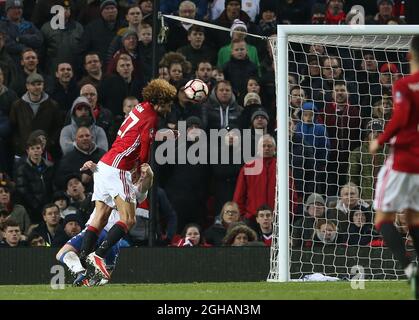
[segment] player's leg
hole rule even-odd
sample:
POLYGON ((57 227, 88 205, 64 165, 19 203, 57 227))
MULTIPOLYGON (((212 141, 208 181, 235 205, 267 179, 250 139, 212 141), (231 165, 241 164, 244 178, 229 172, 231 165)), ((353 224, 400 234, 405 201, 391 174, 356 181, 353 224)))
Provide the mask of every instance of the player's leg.
POLYGON ((56 256, 56 259, 67 266, 72 274, 75 278, 73 282, 73 286, 90 286, 86 277, 86 269, 82 266, 81 262, 77 253, 80 249, 84 233, 84 231, 78 234, 70 239, 59 251, 56 256))
POLYGON ((80 260, 75 249, 69 244, 65 244, 56 255, 56 259, 66 265, 73 274, 75 275, 81 272, 85 271, 85 270, 81 264, 80 260))
POLYGON ((405 272, 409 272, 408 267, 411 262, 409 258, 407 257, 406 252, 404 240, 394 224, 395 220, 396 214, 395 212, 383 212, 377 209, 375 217, 375 226, 377 230, 381 233, 387 245, 390 249, 397 260, 399 261, 405 272))
POLYGON ((93 265, 97 271, 99 271, 106 279, 110 279, 110 275, 106 268, 106 264, 104 260, 107 255, 113 246, 117 244, 120 239, 124 237, 135 223, 135 202, 127 202, 123 200, 120 196, 116 196, 114 200, 118 211, 120 215, 120 219, 108 232, 107 236, 94 253, 90 254, 87 260, 89 264, 93 265))
POLYGON ((112 211, 112 208, 105 204, 104 202, 96 200, 95 203, 95 208, 96 212, 95 216, 90 225, 86 228, 81 247, 80 252, 80 259, 83 264, 87 257, 87 255, 94 251, 100 232, 103 230, 112 211))
MULTIPOLYGON (((411 209, 407 209, 406 214, 407 222, 409 230, 409 234, 412 239, 416 252, 417 255, 419 251, 419 212, 415 210, 411 209)), ((419 300, 419 277, 418 270, 416 270, 416 273, 414 277, 411 277, 411 281, 410 282, 413 295, 414 299, 419 300)))

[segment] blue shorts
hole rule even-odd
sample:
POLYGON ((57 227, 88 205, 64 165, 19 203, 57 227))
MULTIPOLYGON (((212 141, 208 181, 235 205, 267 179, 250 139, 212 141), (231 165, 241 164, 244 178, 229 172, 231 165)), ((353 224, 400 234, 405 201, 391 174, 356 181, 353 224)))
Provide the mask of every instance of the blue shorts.
MULTIPOLYGON (((105 259, 106 265, 110 268, 114 268, 120 251, 120 246, 119 242, 113 246, 108 254, 105 259)), ((79 252, 81 248, 83 239, 84 238, 85 230, 84 230, 78 234, 69 240, 68 239, 67 244, 71 245, 77 252, 79 252)), ((97 246, 99 246, 105 238, 107 235, 107 231, 103 230, 102 230, 97 241, 97 246)))

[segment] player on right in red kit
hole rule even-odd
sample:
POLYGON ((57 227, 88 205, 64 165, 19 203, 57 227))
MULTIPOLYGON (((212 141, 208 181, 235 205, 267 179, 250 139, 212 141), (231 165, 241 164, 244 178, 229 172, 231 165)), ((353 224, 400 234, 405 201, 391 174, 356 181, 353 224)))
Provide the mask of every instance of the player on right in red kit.
MULTIPOLYGON (((137 180, 131 174, 132 170, 139 179, 139 185, 141 189, 141 180, 148 174, 149 166, 141 165, 148 161, 150 144, 154 138, 159 115, 164 117, 171 109, 172 102, 176 95, 176 88, 163 79, 154 79, 142 90, 144 101, 133 108, 120 127, 117 137, 111 148, 100 160, 94 173, 94 191, 92 199, 95 203, 96 215, 86 230, 80 252, 80 260, 93 267, 95 273, 100 274, 106 279, 110 278, 104 259, 111 248, 124 236, 135 223, 136 196, 134 184, 137 180), (107 223, 109 217, 114 206, 120 214, 120 219, 108 232, 107 236, 95 252, 91 252, 95 249, 98 236, 107 223)), ((89 169, 84 167, 80 170, 89 169)))
POLYGON ((392 147, 391 153, 385 164, 381 169, 378 176, 374 204, 376 210, 375 221, 375 227, 383 235, 385 242, 404 269, 411 285, 412 291, 415 299, 419 299, 419 277, 417 267, 406 254, 405 244, 394 224, 396 213, 405 210, 410 235, 413 241, 416 253, 419 253, 419 35, 415 35, 411 41, 410 50, 410 67, 411 75, 405 77, 394 83, 393 92, 394 105, 392 118, 381 135, 370 143, 370 151, 373 155, 386 143, 390 143, 392 147))

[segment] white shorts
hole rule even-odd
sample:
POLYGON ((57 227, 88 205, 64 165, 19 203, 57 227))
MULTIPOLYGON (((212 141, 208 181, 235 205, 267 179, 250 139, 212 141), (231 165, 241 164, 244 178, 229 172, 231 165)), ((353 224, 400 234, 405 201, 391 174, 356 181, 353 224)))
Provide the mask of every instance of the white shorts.
POLYGON ((114 198, 119 195, 124 201, 129 202, 136 203, 135 187, 132 182, 131 172, 115 168, 99 161, 98 165, 93 177, 94 181, 94 190, 92 198, 92 201, 98 200, 103 202, 110 207, 115 207, 114 198))
POLYGON ((378 175, 374 203, 374 208, 383 212, 397 212, 406 209, 411 209, 419 212, 419 174, 414 174, 396 171, 391 168, 390 165, 384 165, 380 170, 378 175))

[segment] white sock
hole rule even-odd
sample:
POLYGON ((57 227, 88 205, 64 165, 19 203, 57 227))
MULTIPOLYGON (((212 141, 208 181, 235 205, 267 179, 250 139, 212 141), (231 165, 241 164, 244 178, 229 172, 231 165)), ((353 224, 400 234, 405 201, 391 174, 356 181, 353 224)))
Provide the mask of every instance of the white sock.
POLYGON ((413 274, 415 271, 415 267, 414 263, 410 263, 404 270, 405 273, 408 278, 410 278, 415 274, 413 274))
POLYGON ((81 264, 80 260, 78 256, 75 252, 71 251, 69 251, 65 253, 63 258, 62 259, 62 260, 73 273, 77 273, 85 270, 81 264))

